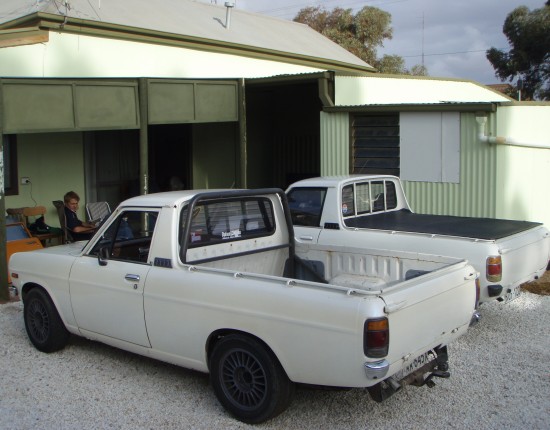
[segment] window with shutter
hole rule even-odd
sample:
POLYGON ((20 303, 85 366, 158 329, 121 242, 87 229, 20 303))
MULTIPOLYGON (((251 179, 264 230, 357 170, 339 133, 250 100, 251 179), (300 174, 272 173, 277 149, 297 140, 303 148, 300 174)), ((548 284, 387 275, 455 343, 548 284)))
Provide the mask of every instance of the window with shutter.
POLYGON ((388 113, 386 114, 364 115, 355 115, 352 119, 352 123, 351 130, 352 134, 351 145, 351 173, 356 174, 388 174, 400 176, 400 144, 399 113, 388 113))

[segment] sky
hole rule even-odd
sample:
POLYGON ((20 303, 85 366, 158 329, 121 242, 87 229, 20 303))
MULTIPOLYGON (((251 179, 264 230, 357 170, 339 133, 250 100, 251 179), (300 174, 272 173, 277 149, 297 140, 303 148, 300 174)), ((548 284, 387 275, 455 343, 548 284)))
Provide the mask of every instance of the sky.
MULTIPOLYGON (((378 55, 398 55, 404 58, 408 69, 423 62, 431 77, 446 77, 473 80, 487 85, 500 82, 485 55, 486 50, 492 47, 504 50, 509 50, 508 41, 502 32, 502 28, 507 15, 518 6, 525 5, 531 10, 541 8, 546 0, 372 0, 368 1, 348 0, 233 0, 236 4, 236 8, 279 18, 291 20, 303 8, 310 6, 321 6, 328 10, 339 7, 356 12, 365 6, 373 6, 390 13, 392 18, 393 39, 385 41, 384 47, 378 49, 378 55)), ((226 0, 210 0, 222 6, 226 0)))

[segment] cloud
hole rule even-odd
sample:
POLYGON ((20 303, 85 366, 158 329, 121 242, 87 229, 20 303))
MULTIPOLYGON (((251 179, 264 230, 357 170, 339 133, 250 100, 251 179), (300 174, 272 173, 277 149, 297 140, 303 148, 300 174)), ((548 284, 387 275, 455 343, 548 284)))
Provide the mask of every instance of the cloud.
MULTIPOLYGON (((393 40, 386 40, 383 47, 378 49, 378 56, 386 54, 403 56, 408 67, 421 63, 424 51, 424 61, 431 76, 436 76, 469 79, 484 83, 495 83, 500 81, 494 76, 494 70, 485 56, 485 51, 490 48, 508 49, 508 43, 502 32, 502 27, 507 16, 514 8, 524 5, 532 10, 543 7, 545 0, 469 0, 453 1, 431 0, 375 0, 364 2, 356 0, 318 0, 314 1, 300 0, 235 0, 238 8, 281 18, 292 19, 301 8, 320 5, 331 11, 334 7, 351 8, 356 11, 366 5, 377 7, 390 13, 394 30, 393 40)), ((225 0, 218 0, 218 4, 223 4, 225 0)))

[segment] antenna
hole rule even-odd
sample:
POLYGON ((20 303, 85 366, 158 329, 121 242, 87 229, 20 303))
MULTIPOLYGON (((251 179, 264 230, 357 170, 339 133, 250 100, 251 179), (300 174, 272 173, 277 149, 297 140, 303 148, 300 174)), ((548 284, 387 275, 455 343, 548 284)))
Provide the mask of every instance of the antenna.
POLYGON ((424 12, 422 12, 422 68, 424 68, 424 12))

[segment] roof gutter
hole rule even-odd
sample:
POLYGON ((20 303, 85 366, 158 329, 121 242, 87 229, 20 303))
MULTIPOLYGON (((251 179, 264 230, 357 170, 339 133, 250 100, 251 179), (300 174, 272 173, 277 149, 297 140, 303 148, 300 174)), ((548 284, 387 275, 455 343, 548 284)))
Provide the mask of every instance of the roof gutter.
POLYGON ((246 79, 247 86, 255 86, 259 85, 264 86, 287 84, 293 84, 313 81, 317 80, 318 86, 318 95, 324 107, 330 106, 328 107, 334 106, 334 73, 329 71, 322 72, 319 72, 303 74, 275 76, 263 78, 250 78, 246 79))
POLYGON ((326 112, 347 112, 351 113, 394 112, 460 112, 464 113, 469 112, 496 112, 496 105, 493 103, 458 103, 432 104, 379 104, 365 105, 343 106, 326 106, 322 109, 326 112))

